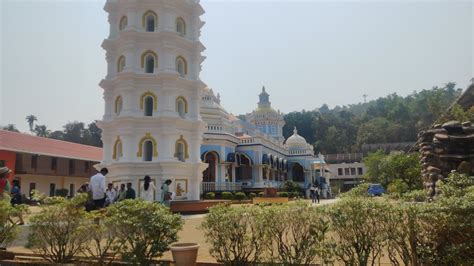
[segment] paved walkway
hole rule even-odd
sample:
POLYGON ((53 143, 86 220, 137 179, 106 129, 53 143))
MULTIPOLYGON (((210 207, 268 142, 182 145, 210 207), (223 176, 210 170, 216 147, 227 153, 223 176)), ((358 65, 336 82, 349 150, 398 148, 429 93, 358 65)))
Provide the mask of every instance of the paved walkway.
MULTIPOLYGON (((204 232, 201 230, 199 228, 206 214, 200 214, 196 215, 182 215, 185 222, 183 229, 179 233, 179 242, 191 242, 200 244, 200 247, 198 255, 198 262, 216 262, 216 260, 210 255, 209 250, 210 246, 205 242, 204 232)), ((29 249, 25 248, 27 242, 28 230, 28 217, 25 222, 27 223, 26 225, 21 227, 22 229, 18 238, 8 249, 14 252, 31 253, 33 252, 29 249)), ((339 199, 324 199, 318 204, 313 204, 313 206, 330 204, 335 202, 339 199)), ((163 257, 164 259, 172 260, 171 252, 166 252, 163 257)), ((40 208, 38 207, 31 207, 32 214, 39 212, 40 208)), ((311 200, 304 200, 309 202, 311 200)))

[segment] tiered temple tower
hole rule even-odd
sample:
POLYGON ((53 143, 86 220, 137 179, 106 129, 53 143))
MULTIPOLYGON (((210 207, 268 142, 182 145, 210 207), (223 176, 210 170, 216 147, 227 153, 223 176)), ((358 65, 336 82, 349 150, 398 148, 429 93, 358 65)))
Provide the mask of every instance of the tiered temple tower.
POLYGON ((108 65, 106 78, 101 81, 100 86, 104 89, 105 113, 99 124, 103 131, 104 155, 100 167, 107 166, 110 172, 107 178, 117 185, 121 183, 131 183, 139 195, 139 188, 145 175, 151 176, 157 188, 156 199, 160 197, 160 187, 167 178, 173 180, 171 190, 175 192, 178 199, 199 200, 202 172, 208 166, 200 161, 200 146, 203 138, 204 126, 200 116, 201 92, 205 86, 199 77, 202 62, 205 58, 200 54, 205 48, 199 41, 201 27, 205 24, 199 18, 204 12, 198 0, 107 0, 104 10, 109 13, 110 35, 104 41, 102 46, 106 51, 106 58, 108 65))

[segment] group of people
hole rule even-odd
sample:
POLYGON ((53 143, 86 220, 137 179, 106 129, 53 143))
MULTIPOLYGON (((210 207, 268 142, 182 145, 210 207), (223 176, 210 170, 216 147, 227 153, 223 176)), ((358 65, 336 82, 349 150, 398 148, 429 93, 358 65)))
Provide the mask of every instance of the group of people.
MULTIPOLYGON (((120 189, 114 187, 112 183, 108 183, 106 188, 106 176, 108 173, 108 168, 102 168, 100 172, 90 178, 90 182, 82 185, 78 192, 81 193, 88 193, 90 196, 89 209, 100 209, 114 203, 115 202, 127 199, 136 199, 136 192, 132 187, 132 183, 122 184, 120 185, 120 189)), ((144 177, 144 181, 140 188, 139 198, 145 201, 151 202, 155 201, 154 197, 156 190, 156 188, 149 175, 144 177)), ((162 192, 160 202, 165 205, 169 206, 173 194, 169 191, 169 187, 172 182, 168 178, 161 187, 162 192)))
POLYGON ((310 188, 310 196, 312 200, 312 203, 320 203, 320 191, 319 187, 315 184, 312 184, 310 188))

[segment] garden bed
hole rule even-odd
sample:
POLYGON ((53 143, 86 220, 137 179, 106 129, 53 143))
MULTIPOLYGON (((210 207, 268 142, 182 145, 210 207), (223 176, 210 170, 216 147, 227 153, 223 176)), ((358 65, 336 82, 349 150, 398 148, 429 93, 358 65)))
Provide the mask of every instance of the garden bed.
POLYGON ((198 201, 172 201, 170 207, 171 211, 174 213, 186 214, 190 214, 207 213, 209 208, 216 205, 223 203, 231 203, 231 201, 229 200, 202 200, 198 201))
POLYGON ((290 200, 289 199, 288 197, 255 197, 257 198, 253 198, 252 203, 256 204, 257 203, 286 203, 290 200))

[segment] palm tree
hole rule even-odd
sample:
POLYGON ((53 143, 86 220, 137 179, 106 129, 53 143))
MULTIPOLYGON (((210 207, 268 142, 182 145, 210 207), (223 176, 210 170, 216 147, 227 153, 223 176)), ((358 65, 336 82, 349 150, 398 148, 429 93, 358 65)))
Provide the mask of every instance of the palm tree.
POLYGON ((42 137, 49 137, 51 132, 50 129, 49 131, 45 125, 36 125, 34 130, 37 136, 42 137))
POLYGON ((19 131, 14 124, 8 124, 7 126, 3 127, 3 131, 4 130, 15 132, 19 132, 19 131))
POLYGON ((30 130, 31 132, 35 131, 33 129, 34 122, 37 121, 37 117, 33 115, 30 115, 25 118, 27 121, 29 125, 30 130))

